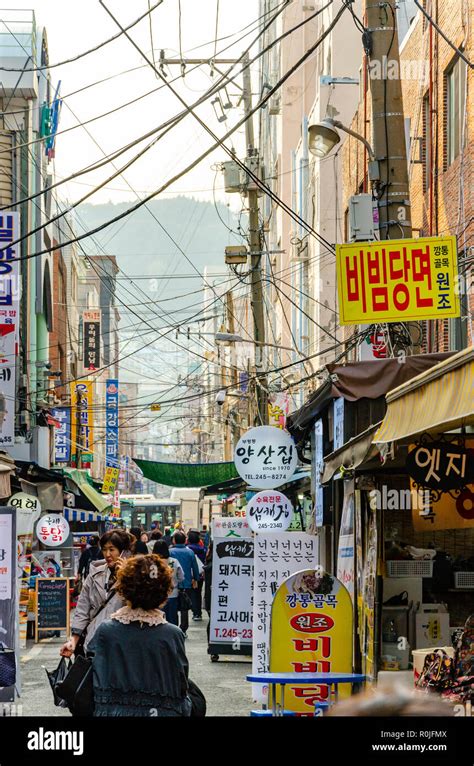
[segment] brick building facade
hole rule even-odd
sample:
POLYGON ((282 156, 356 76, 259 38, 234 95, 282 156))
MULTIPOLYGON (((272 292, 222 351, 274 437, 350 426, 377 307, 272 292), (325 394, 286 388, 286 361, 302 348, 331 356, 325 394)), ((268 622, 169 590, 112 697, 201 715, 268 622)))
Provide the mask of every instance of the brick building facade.
MULTIPOLYGON (((422 348, 424 352, 460 349, 474 342, 472 319, 474 307, 473 282, 474 226, 474 102, 472 98, 474 72, 444 40, 419 11, 400 45, 400 68, 407 139, 413 236, 457 235, 460 279, 461 319, 424 322, 422 348)), ((442 31, 469 60, 473 60, 473 44, 474 8, 468 0, 453 0, 449 4, 425 3, 426 8, 442 31)), ((367 174, 367 154, 361 142, 349 136, 343 148, 343 179, 345 219, 345 239, 349 236, 347 221, 348 197, 370 189, 367 174)), ((371 141, 370 72, 362 65, 359 107, 350 126, 371 141)))

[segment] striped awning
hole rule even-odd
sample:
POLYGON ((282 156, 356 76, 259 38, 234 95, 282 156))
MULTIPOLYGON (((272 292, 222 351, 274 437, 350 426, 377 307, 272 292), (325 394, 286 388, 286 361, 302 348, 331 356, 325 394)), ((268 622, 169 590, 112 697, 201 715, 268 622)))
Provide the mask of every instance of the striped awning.
POLYGON ((386 397, 388 408, 381 426, 374 438, 374 444, 408 441, 424 433, 441 433, 469 425, 474 426, 474 347, 470 347, 446 360, 388 393, 386 397))
POLYGON ((76 510, 68 508, 64 508, 64 516, 66 520, 71 521, 87 522, 110 521, 115 521, 119 520, 118 517, 108 516, 104 515, 94 512, 90 511, 76 510))

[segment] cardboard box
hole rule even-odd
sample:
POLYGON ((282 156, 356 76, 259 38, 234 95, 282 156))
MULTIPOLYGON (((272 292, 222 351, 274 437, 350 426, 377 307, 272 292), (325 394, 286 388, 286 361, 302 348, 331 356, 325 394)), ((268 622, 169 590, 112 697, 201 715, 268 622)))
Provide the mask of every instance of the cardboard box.
POLYGON ((415 616, 415 643, 416 649, 420 649, 430 647, 441 647, 446 645, 450 645, 450 637, 449 614, 443 604, 425 604, 415 616))

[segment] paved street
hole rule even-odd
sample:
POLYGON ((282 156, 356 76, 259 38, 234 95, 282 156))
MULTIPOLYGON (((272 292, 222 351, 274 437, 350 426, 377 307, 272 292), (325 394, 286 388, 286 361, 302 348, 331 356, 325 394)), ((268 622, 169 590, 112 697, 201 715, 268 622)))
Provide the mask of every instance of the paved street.
MULTIPOLYGON (((251 708, 250 685, 244 680, 251 667, 248 658, 221 658, 218 663, 211 663, 207 650, 206 626, 208 621, 204 617, 201 623, 190 622, 186 644, 187 654, 190 665, 190 677, 202 689, 207 701, 208 716, 247 716, 251 708)), ((52 696, 43 665, 52 670, 57 663, 59 647, 64 639, 45 639, 39 645, 30 640, 21 657, 22 679, 22 715, 27 716, 33 715, 50 716, 70 716, 68 711, 54 706, 52 696)))

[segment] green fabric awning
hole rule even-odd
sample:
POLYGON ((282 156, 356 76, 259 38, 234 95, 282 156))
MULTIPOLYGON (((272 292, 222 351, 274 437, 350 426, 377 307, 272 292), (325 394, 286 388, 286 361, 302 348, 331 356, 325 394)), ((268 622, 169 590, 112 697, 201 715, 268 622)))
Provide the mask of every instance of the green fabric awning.
POLYGON ((142 472, 145 478, 167 486, 186 488, 202 487, 227 481, 238 477, 238 473, 233 462, 194 464, 188 464, 157 462, 134 458, 135 462, 142 472))
POLYGON ((92 479, 86 470, 67 468, 63 469, 63 474, 74 482, 89 501, 101 514, 112 508, 111 503, 100 493, 94 488, 92 479))

